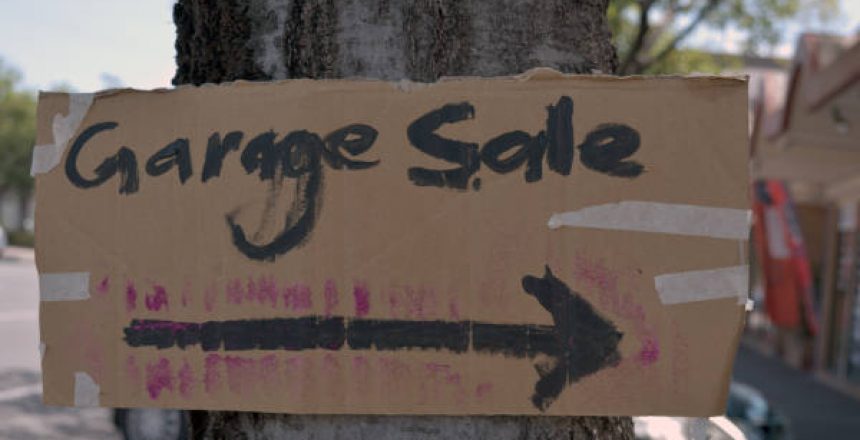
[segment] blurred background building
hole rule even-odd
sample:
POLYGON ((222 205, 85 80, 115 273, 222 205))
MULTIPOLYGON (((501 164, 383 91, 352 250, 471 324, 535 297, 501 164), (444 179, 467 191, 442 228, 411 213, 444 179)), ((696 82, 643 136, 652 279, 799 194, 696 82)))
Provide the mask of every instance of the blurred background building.
POLYGON ((751 139, 751 171, 756 184, 753 194, 756 202, 755 259, 754 296, 758 304, 749 321, 749 339, 792 365, 809 370, 827 382, 860 395, 860 268, 860 237, 858 233, 858 201, 860 197, 860 43, 857 38, 822 34, 803 34, 798 40, 793 58, 785 68, 753 73, 750 86, 753 125, 751 139))

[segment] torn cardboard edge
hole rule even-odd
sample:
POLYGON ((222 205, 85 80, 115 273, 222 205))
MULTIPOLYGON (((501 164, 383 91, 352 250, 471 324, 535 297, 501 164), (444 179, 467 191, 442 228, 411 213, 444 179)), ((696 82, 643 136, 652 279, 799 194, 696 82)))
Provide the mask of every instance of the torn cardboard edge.
POLYGON ((74 373, 74 407, 100 407, 100 402, 99 396, 100 392, 100 387, 88 373, 79 371, 74 373))
POLYGON ((90 297, 89 290, 90 272, 62 272, 60 273, 45 273, 39 275, 39 283, 40 297, 41 301, 66 301, 85 300, 90 297))
POLYGON ((736 297, 739 304, 748 307, 748 286, 749 269, 747 265, 729 267, 705 270, 689 271, 659 275, 654 278, 655 286, 662 304, 669 305, 736 297))
POLYGON ((552 68, 544 67, 536 67, 519 74, 487 77, 475 76, 443 76, 432 82, 413 81, 405 78, 397 80, 360 77, 352 77, 333 79, 316 79, 300 78, 282 79, 271 81, 259 81, 237 80, 218 83, 184 84, 173 87, 164 87, 148 89, 128 88, 119 88, 102 90, 94 93, 96 98, 120 95, 130 93, 164 93, 187 89, 256 86, 276 85, 304 81, 332 83, 359 82, 384 83, 396 89, 406 93, 447 83, 459 81, 495 80, 506 81, 517 81, 522 82, 572 79, 577 78, 592 81, 624 82, 650 80, 673 80, 684 78, 699 81, 725 81, 730 83, 741 82, 746 83, 750 80, 748 75, 720 75, 702 74, 680 75, 638 75, 620 76, 603 73, 582 74, 564 73, 552 68))
POLYGON ((618 203, 590 206, 575 211, 553 214, 548 221, 548 228, 557 229, 563 226, 572 227, 659 233, 707 237, 724 239, 747 240, 751 221, 751 211, 747 209, 722 208, 680 204, 634 201, 623 201, 618 203))
POLYGON ((84 119, 95 97, 94 93, 69 93, 69 108, 65 116, 59 113, 54 115, 52 124, 53 144, 34 145, 31 172, 32 176, 50 171, 60 163, 68 143, 77 131, 84 119))

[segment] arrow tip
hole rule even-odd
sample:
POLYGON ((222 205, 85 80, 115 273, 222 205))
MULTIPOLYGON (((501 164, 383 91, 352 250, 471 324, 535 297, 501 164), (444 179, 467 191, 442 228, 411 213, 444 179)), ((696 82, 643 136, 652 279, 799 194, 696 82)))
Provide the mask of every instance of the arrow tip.
POLYGON ((621 357, 617 348, 623 335, 610 321, 599 314, 592 305, 553 274, 549 267, 545 265, 545 274, 540 278, 529 275, 522 278, 522 285, 525 292, 534 297, 552 315, 558 352, 545 361, 538 362, 535 366, 540 378, 536 384, 532 402, 541 411, 545 411, 560 394, 567 385, 607 367, 617 365, 621 357))

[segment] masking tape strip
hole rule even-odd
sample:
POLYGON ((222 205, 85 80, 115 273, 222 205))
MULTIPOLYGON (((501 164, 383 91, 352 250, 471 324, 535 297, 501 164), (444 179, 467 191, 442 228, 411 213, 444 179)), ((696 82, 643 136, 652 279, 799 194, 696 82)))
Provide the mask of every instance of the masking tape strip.
POLYGON ((53 138, 53 144, 35 145, 33 151, 33 158, 31 168, 31 175, 48 172, 58 165, 69 142, 83 121, 94 99, 94 93, 69 93, 69 109, 67 115, 63 116, 58 113, 54 115, 52 126, 53 138))
POLYGON ((746 305, 748 297, 748 265, 735 266, 715 269, 683 272, 658 275, 654 279, 656 289, 663 304, 670 305, 709 300, 736 297, 740 305, 746 305))
POLYGON ((75 372, 74 375, 75 379, 74 386, 74 405, 77 407, 99 407, 99 400, 100 388, 90 375, 84 372, 75 372))
POLYGON ((748 239, 751 216, 750 210, 638 201, 625 201, 618 203, 590 206, 579 210, 551 215, 548 225, 552 230, 562 226, 662 233, 730 239, 744 240, 748 239))
POLYGON ((89 290, 89 286, 90 272, 67 272, 65 273, 48 273, 39 275, 40 300, 45 301, 62 301, 85 300, 90 297, 89 290))

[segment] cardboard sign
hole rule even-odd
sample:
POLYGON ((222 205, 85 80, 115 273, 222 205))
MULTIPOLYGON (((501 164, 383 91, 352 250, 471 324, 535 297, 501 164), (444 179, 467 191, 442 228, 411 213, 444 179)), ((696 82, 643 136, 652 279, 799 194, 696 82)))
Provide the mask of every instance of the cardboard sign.
POLYGON ((150 91, 114 90, 93 95, 44 93, 40 98, 33 170, 37 177, 37 261, 40 274, 44 396, 47 404, 218 409, 299 413, 412 414, 649 414, 706 415, 722 413, 746 300, 746 244, 748 227, 746 82, 730 78, 630 78, 565 76, 540 71, 513 78, 448 80, 431 85, 369 81, 287 81, 275 83, 244 83, 150 91))

